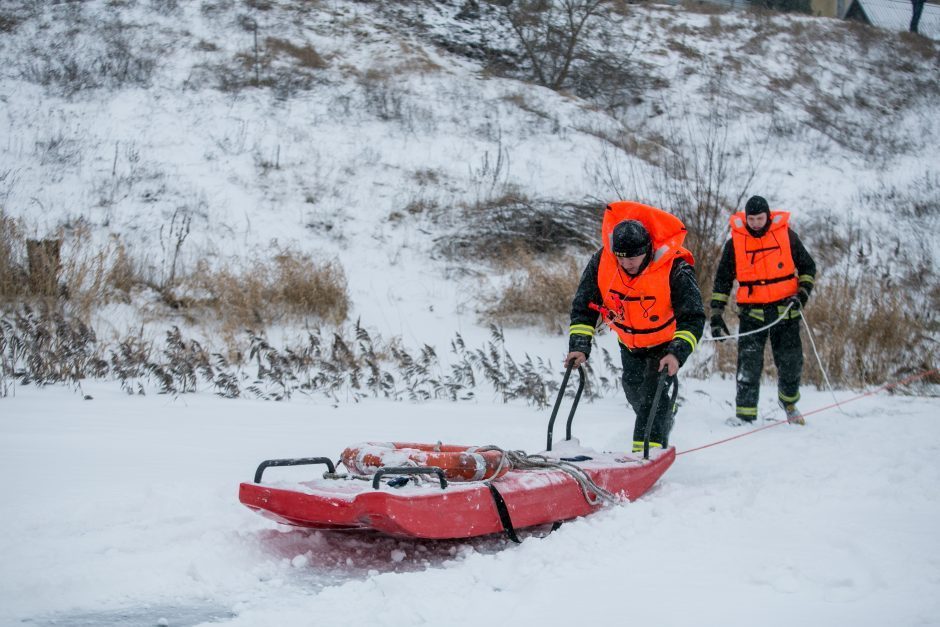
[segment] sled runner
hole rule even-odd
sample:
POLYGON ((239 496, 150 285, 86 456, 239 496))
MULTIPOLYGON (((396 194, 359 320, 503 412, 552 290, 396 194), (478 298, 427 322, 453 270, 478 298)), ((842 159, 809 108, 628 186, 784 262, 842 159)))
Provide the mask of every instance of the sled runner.
POLYGON ((589 514, 607 503, 621 499, 634 500, 648 491, 675 460, 675 448, 655 449, 646 454, 606 453, 583 447, 571 435, 571 423, 584 386, 584 370, 579 366, 580 381, 567 422, 566 439, 552 450, 552 428, 572 368, 567 369, 548 426, 547 450, 535 456, 493 447, 468 447, 442 444, 366 443, 346 448, 340 460, 350 473, 338 474, 332 461, 325 457, 267 460, 258 467, 253 482, 240 484, 239 500, 246 506, 280 523, 318 529, 365 529, 390 535, 432 539, 463 538, 505 532, 516 541, 515 529, 560 522, 589 514), (292 484, 261 484, 265 470, 274 466, 326 465, 322 478, 292 484))

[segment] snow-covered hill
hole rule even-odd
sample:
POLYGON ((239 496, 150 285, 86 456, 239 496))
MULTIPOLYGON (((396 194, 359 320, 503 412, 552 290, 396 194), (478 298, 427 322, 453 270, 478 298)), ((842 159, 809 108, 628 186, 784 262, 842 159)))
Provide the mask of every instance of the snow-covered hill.
MULTIPOLYGON (((832 20, 772 14, 697 12, 661 5, 624 5, 593 26, 584 49, 617 65, 614 79, 599 82, 589 66, 567 90, 556 92, 524 81, 525 59, 495 4, 449 2, 438 3, 161 1, 75 3, 5 2, 0 43, 0 200, 5 215, 19 219, 32 237, 76 234, 101 246, 116 237, 157 283, 172 270, 193 272, 201 259, 215 265, 271 257, 276 246, 339 261, 346 270, 353 306, 348 316, 387 335, 437 344, 477 329, 481 296, 496 293, 505 270, 452 252, 485 228, 488 207, 508 195, 520 196, 540 211, 633 197, 689 216, 706 199, 730 210, 754 192, 795 213, 795 223, 813 244, 859 246, 868 265, 888 264, 888 275, 903 275, 910 265, 924 265, 934 286, 935 230, 940 197, 937 44, 832 20), (899 253, 889 249, 915 228, 929 244, 899 253), (182 219, 191 229, 175 256, 182 219)), ((576 212, 566 221, 591 234, 597 223, 576 212)), ((724 223, 706 225, 719 238, 724 223)))

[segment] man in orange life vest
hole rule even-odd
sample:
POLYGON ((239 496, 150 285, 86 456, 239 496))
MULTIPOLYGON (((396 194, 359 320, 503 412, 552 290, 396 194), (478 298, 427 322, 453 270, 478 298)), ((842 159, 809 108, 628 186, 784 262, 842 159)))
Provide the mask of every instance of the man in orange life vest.
POLYGON ((816 270, 815 263, 797 235, 788 225, 789 212, 771 211, 764 197, 753 196, 746 203, 745 211, 731 216, 731 237, 725 244, 716 273, 711 300, 711 331, 714 338, 729 335, 722 313, 729 300, 733 282, 738 281, 736 300, 740 310, 739 334, 746 334, 738 339, 736 416, 728 420, 728 425, 737 426, 754 422, 758 412, 759 387, 763 365, 764 347, 769 336, 774 362, 778 371, 778 399, 791 423, 805 424, 796 406, 800 396, 799 390, 803 361, 800 333, 800 312, 813 289, 816 270), (784 318, 770 328, 754 332, 782 316, 784 318))
MULTIPOLYGON (((604 320, 618 336, 623 368, 622 381, 627 400, 636 413, 633 438, 633 452, 642 450, 647 420, 651 411, 658 379, 662 370, 673 376, 696 347, 704 329, 705 315, 701 294, 693 270, 693 256, 682 245, 687 231, 680 220, 667 212, 635 202, 621 201, 607 205, 602 226, 602 247, 593 255, 584 271, 572 304, 568 354, 564 363, 577 366, 588 359, 600 309, 604 320)), ((650 447, 667 447, 675 409, 666 399, 661 399, 650 433, 650 447)))

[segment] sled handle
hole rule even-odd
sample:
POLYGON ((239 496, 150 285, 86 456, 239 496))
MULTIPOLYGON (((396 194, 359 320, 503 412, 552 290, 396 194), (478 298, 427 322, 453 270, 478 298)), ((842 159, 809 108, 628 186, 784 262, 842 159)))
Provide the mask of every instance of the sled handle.
MULTIPOLYGON (((563 397, 565 392, 570 375, 573 368, 573 364, 568 364, 555 402, 548 426, 547 435, 547 442, 546 451, 552 451, 552 440, 554 423, 563 397)), ((572 440, 571 430, 572 422, 585 385, 585 371, 583 365, 578 365, 579 383, 566 423, 566 440, 572 440)))
POLYGON ((654 398, 645 428, 643 455, 643 459, 649 459, 649 444, 652 427, 664 389, 668 389, 669 385, 674 383, 670 399, 670 408, 674 406, 678 391, 678 385, 677 378, 670 376, 665 370, 659 375, 654 398))
POLYGON ((335 467, 333 463, 329 458, 323 457, 310 457, 308 458, 276 459, 263 461, 257 468, 254 478, 254 483, 260 483, 264 470, 269 467, 280 466, 315 465, 316 464, 326 464, 330 473, 335 473, 335 467))
POLYGON ((381 477, 388 474, 403 475, 411 475, 436 474, 440 482, 441 489, 445 489, 447 485, 447 481, 443 470, 437 467, 382 467, 376 471, 372 482, 373 489, 378 489, 381 477))

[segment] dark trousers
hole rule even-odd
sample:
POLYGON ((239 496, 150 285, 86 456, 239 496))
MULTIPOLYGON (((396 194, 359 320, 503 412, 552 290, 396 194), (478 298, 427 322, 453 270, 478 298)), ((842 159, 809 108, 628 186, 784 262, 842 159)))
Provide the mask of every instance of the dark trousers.
MULTIPOLYGON (((775 366, 778 372, 778 398, 787 403, 795 403, 799 398, 799 389, 803 363, 803 356, 800 332, 800 317, 782 320, 770 328, 738 339, 738 348, 736 406, 736 416, 749 420, 756 419, 759 396, 759 388, 764 362, 764 348, 769 337, 775 366)), ((781 309, 775 305, 760 309, 744 308, 740 315, 739 333, 747 333, 766 325, 779 317, 781 309)))
POLYGON ((924 8, 925 0, 912 0, 912 16, 909 28, 910 32, 918 33, 919 23, 924 8))
MULTIPOLYGON (((628 402, 636 414, 633 439, 637 442, 644 441, 647 421, 651 410, 660 373, 658 372, 659 362, 666 353, 667 344, 647 349, 630 350, 620 343, 623 370, 622 379, 623 388, 628 402)), ((668 439, 672 426, 674 413, 667 395, 663 392, 652 427, 650 441, 660 444, 665 448, 668 444, 668 439)))

